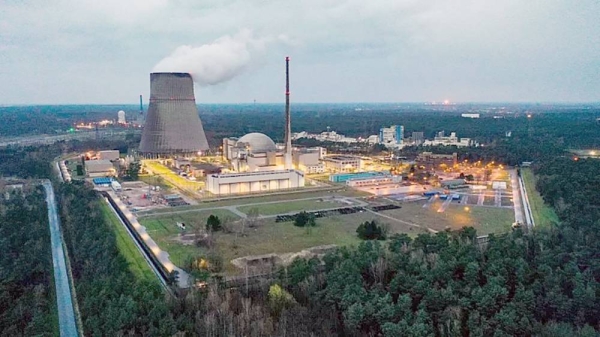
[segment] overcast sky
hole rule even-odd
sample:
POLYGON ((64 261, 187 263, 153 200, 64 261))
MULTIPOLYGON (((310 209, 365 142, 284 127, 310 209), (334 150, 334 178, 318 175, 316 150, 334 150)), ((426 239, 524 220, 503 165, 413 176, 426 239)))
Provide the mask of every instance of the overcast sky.
MULTIPOLYGON (((185 59, 208 74, 195 89, 198 103, 284 102, 284 56, 291 56, 291 82, 292 102, 411 102, 451 100, 457 102, 541 101, 548 102, 600 101, 600 1, 594 0, 219 0, 84 0, 22 1, 0 0, 0 104, 119 103, 137 103, 139 93, 147 98, 149 91, 149 73, 154 69, 165 69, 163 59, 186 51, 200 59, 185 59)), ((186 67, 175 60, 170 67, 186 67)))

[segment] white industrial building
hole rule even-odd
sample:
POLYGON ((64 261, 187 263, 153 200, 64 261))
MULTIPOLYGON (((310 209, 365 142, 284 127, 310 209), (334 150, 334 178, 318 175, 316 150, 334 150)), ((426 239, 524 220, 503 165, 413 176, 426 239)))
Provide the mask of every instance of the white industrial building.
POLYGON ((363 167, 363 161, 361 157, 356 156, 338 155, 333 156, 329 156, 323 159, 325 166, 326 170, 333 172, 353 172, 360 171, 363 167))
POLYGON ((207 176, 206 189, 214 195, 225 195, 240 194, 257 193, 304 187, 304 173, 296 170, 291 169, 289 170, 280 170, 257 172, 234 173, 224 174, 212 174, 207 176))
POLYGON ((445 136, 443 131, 437 133, 437 136, 432 140, 425 140, 423 143, 424 146, 436 146, 438 145, 447 146, 468 147, 474 145, 474 142, 469 138, 458 138, 455 132, 451 132, 450 136, 445 136))
POLYGON ((346 185, 350 187, 361 187, 377 185, 393 184, 398 183, 402 181, 402 176, 396 176, 386 175, 384 176, 378 176, 366 178, 352 179, 346 181, 346 185))
MULTIPOLYGON (((284 170, 285 158, 283 149, 278 148, 271 138, 261 133, 251 133, 239 138, 227 138, 223 139, 223 157, 230 162, 234 172, 260 172, 278 170, 284 170)), ((292 163, 296 168, 309 174, 322 173, 325 171, 325 166, 321 161, 327 153, 325 148, 319 147, 309 148, 296 149, 292 151, 292 163)))
POLYGON ((284 165, 284 151, 278 149, 276 145, 271 138, 261 133, 250 133, 240 138, 225 138, 223 141, 223 157, 229 161, 236 172, 246 172, 265 171, 282 169, 284 165))
POLYGON ((327 152, 325 148, 319 147, 314 148, 310 148, 294 149, 292 157, 293 161, 293 165, 300 170, 308 174, 317 174, 325 172, 325 166, 322 160, 325 156, 327 152))
POLYGON ((464 113, 460 115, 462 116, 460 117, 466 118, 470 118, 475 119, 480 118, 480 114, 478 113, 464 113))

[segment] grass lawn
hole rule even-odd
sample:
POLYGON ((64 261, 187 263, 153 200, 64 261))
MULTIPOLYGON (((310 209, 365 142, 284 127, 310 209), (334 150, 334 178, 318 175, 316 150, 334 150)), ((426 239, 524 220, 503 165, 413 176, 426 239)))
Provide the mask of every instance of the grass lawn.
POLYGON ((159 176, 147 175, 140 175, 138 179, 139 180, 153 186, 160 186, 160 187, 163 191, 167 191, 173 187, 173 185, 163 179, 159 179, 159 176))
POLYGON ((233 220, 239 220, 238 216, 227 210, 219 209, 207 211, 177 214, 158 217, 138 219, 141 224, 146 227, 147 232, 151 236, 161 249, 168 252, 171 260, 175 265, 180 266, 184 265, 188 257, 194 257, 204 253, 201 249, 193 245, 184 245, 174 239, 182 232, 175 223, 182 222, 186 224, 187 232, 192 233, 198 228, 205 228, 206 221, 211 214, 219 217, 220 219, 229 218, 233 220))
POLYGON ((531 209, 536 227, 544 228, 549 226, 553 223, 558 223, 559 219, 553 209, 549 206, 545 204, 543 199, 537 191, 535 187, 536 182, 536 178, 531 170, 532 169, 524 168, 521 171, 521 175, 523 179, 530 204, 531 209))
POLYGON ((105 202, 100 202, 100 208, 105 218, 113 229, 116 237, 116 241, 118 249, 121 254, 125 259, 131 272, 138 278, 158 282, 158 279, 133 241, 126 229, 114 213, 105 202))
POLYGON ((241 272, 228 262, 236 258, 251 255, 290 253, 297 252, 310 247, 330 244, 345 245, 359 244, 360 240, 356 237, 356 228, 365 221, 377 219, 390 224, 390 232, 395 233, 405 232, 412 235, 419 233, 418 229, 388 220, 382 219, 376 215, 367 212, 348 215, 342 215, 317 219, 317 227, 313 228, 308 233, 306 228, 295 227, 292 222, 276 223, 274 219, 264 219, 254 228, 244 228, 245 235, 236 234, 242 232, 242 221, 226 209, 168 215, 160 217, 144 218, 140 219, 141 224, 146 227, 148 232, 161 248, 169 253, 172 261, 180 267, 189 257, 194 257, 206 253, 205 249, 190 245, 184 245, 173 240, 179 233, 176 222, 185 222, 189 232, 201 225, 203 228, 209 215, 214 214, 221 218, 229 217, 235 220, 229 223, 234 233, 219 232, 215 234, 216 249, 224 259, 226 273, 231 275, 241 272))
POLYGON ((300 200, 277 203, 264 204, 252 206, 244 206, 237 209, 247 214, 251 209, 256 208, 259 210, 259 214, 264 215, 268 215, 283 214, 295 211, 300 211, 304 210, 308 211, 326 209, 339 207, 352 206, 352 205, 327 198, 322 199, 300 200))
POLYGON ((454 204, 449 205, 445 212, 441 213, 437 212, 443 202, 437 200, 428 207, 423 209, 424 202, 415 202, 403 203, 401 209, 384 211, 382 213, 392 216, 398 219, 410 222, 439 231, 445 230, 447 228, 454 230, 467 226, 474 227, 480 236, 491 233, 502 233, 507 232, 514 221, 514 210, 506 208, 482 207, 470 205, 467 212, 465 206, 454 204))

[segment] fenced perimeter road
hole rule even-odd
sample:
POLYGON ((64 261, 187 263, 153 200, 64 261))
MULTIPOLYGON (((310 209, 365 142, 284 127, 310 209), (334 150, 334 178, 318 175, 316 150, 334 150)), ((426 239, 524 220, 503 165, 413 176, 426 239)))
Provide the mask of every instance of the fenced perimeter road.
POLYGON ((78 334, 69 283, 65 260, 65 256, 63 248, 62 237, 60 233, 60 225, 57 212, 55 195, 50 181, 47 180, 42 183, 46 193, 46 200, 48 209, 48 213, 51 238, 52 255, 54 271, 54 279, 56 290, 56 294, 58 310, 60 333, 60 337, 69 337, 78 336, 78 334))

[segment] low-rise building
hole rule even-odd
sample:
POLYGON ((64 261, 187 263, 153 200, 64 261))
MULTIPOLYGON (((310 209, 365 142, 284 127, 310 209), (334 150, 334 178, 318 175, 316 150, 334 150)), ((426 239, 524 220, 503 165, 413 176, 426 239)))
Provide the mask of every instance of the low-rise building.
POLYGON ((206 189, 212 194, 220 196, 236 194, 240 194, 257 193, 297 188, 303 187, 305 182, 304 173, 296 170, 281 170, 258 172, 230 173, 231 174, 211 174, 207 176, 206 189))
POLYGON ((362 161, 361 157, 356 156, 338 155, 330 156, 323 159, 325 166, 328 171, 337 172, 353 172, 358 171, 362 169, 362 161))
POLYGON ((398 183, 402 181, 402 176, 381 175, 383 176, 376 176, 367 178, 351 179, 346 181, 346 185, 350 187, 361 187, 377 185, 393 184, 398 183))
POLYGON ((120 156, 120 154, 118 150, 102 150, 97 153, 97 158, 100 160, 107 160, 111 161, 118 160, 120 156))
POLYGON ((449 146, 466 147, 470 146, 475 145, 473 141, 469 138, 458 138, 455 132, 451 132, 450 136, 445 136, 444 131, 440 131, 437 135, 433 140, 425 140, 423 143, 424 146, 436 146, 440 145, 445 146, 449 146))
POLYGON ((92 178, 97 177, 103 177, 116 176, 116 170, 113 165, 113 163, 109 160, 89 160, 85 162, 85 169, 87 176, 92 178))

